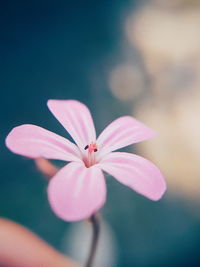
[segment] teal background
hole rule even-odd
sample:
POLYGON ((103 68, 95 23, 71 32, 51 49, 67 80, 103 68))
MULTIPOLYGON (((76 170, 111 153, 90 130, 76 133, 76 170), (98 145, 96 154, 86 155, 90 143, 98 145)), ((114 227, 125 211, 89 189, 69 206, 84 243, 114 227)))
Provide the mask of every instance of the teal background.
MULTIPOLYGON (((33 161, 11 153, 5 146, 4 141, 5 137, 14 126, 27 123, 35 124, 69 137, 65 131, 48 110, 46 105, 47 99, 76 99, 85 103, 91 110, 96 123, 98 132, 112 120, 120 116, 131 113, 130 108, 113 97, 108 89, 107 78, 107 70, 116 63, 116 54, 120 62, 120 44, 119 39, 123 36, 122 21, 124 15, 129 13, 129 7, 133 10, 137 5, 136 1, 109 0, 93 1, 7 1, 1 2, 0 15, 0 81, 1 95, 0 112, 1 116, 0 127, 0 216, 11 219, 26 226, 58 249, 61 249, 61 239, 69 224, 58 219, 51 211, 47 201, 46 192, 47 182, 36 169, 33 161)), ((200 266, 199 244, 200 240, 200 224, 199 205, 190 203, 167 193, 160 202, 151 202, 108 177, 108 193, 107 202, 102 211, 103 217, 110 225, 114 232, 119 250, 117 267, 129 267, 200 266)))

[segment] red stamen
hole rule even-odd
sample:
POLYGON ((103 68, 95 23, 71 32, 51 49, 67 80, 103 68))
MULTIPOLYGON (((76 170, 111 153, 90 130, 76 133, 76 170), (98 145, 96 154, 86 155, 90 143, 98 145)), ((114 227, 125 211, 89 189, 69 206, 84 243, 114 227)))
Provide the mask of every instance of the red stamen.
POLYGON ((95 158, 95 156, 93 152, 97 152, 98 148, 97 144, 93 142, 91 144, 87 145, 86 144, 85 150, 88 150, 88 154, 86 159, 85 162, 86 167, 89 167, 95 164, 96 163, 95 158))

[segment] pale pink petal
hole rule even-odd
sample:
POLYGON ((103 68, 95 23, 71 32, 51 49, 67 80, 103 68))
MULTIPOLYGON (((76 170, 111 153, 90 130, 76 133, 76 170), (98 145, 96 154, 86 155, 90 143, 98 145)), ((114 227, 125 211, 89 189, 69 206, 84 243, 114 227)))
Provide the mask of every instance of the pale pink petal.
POLYGON ((138 121, 132 117, 128 116, 124 116, 117 119, 107 126, 97 139, 97 143, 100 151, 100 156, 104 156, 103 155, 110 152, 121 148, 150 138, 155 136, 155 133, 150 129, 142 123, 138 121))
POLYGON ((91 116, 89 109, 82 103, 78 101, 74 100, 49 100, 48 102, 48 106, 50 110, 53 114, 69 133, 76 143, 80 148, 80 149, 84 150, 85 146, 88 145, 96 140, 96 134, 92 117, 91 116))
POLYGON ((104 204, 106 197, 106 189, 104 177, 101 169, 96 166, 93 166, 89 168, 86 168, 85 165, 77 162, 72 162, 67 165, 58 172, 52 179, 49 184, 48 191, 48 198, 51 206, 56 215, 64 220, 69 221, 75 221, 87 218, 97 211, 104 204))
POLYGON ((158 168, 151 162, 141 157, 134 154, 119 152, 115 152, 107 155, 104 158, 98 165, 106 172, 115 177, 118 181, 134 190, 152 200, 159 200, 162 196, 166 189, 166 185, 163 176, 158 168))
POLYGON ((29 124, 25 124, 27 125, 22 125, 14 128, 9 134, 6 139, 6 144, 9 149, 13 152, 27 157, 34 158, 43 157, 49 159, 54 159, 68 161, 80 161, 81 155, 80 157, 80 152, 77 146, 66 139, 54 133, 40 127, 29 124))

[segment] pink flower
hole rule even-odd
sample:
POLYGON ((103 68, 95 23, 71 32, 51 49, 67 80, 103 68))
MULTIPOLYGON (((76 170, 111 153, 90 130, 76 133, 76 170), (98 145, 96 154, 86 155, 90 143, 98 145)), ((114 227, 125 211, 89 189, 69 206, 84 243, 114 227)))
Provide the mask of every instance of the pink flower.
POLYGON ((87 218, 103 206, 106 199, 106 186, 103 171, 115 177, 121 183, 152 200, 156 200, 160 199, 166 189, 166 185, 163 176, 157 167, 149 161, 137 155, 123 152, 111 152, 124 147, 150 138, 156 135, 150 129, 132 117, 128 116, 121 117, 115 120, 105 128, 98 138, 96 138, 96 132, 90 112, 84 104, 74 100, 49 100, 48 105, 49 109, 69 133, 76 143, 76 145, 63 137, 40 127, 29 124, 16 127, 11 131, 7 137, 6 142, 7 147, 15 153, 32 158, 43 157, 47 159, 53 159, 67 161, 71 161, 67 165, 60 169, 50 181, 48 188, 48 197, 51 207, 57 216, 67 221, 75 221, 87 218))

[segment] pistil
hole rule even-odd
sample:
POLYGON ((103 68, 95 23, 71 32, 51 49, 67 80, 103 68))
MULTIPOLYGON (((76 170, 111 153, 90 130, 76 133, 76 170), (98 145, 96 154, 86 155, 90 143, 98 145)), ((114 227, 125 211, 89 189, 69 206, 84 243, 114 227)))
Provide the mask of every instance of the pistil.
POLYGON ((92 144, 86 145, 84 149, 87 150, 88 154, 87 152, 87 156, 85 160, 84 161, 87 168, 88 166, 88 168, 95 164, 96 163, 95 159, 95 155, 94 153, 98 151, 98 147, 96 143, 94 142, 90 143, 92 144))

